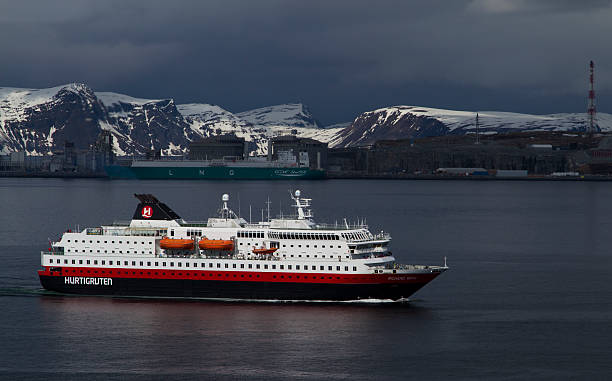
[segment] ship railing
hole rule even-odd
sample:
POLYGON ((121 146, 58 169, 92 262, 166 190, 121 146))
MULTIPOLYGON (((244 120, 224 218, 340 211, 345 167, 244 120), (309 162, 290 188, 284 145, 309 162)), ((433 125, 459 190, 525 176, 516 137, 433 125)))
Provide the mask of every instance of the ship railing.
POLYGON ((260 227, 258 228, 267 227, 270 225, 269 222, 266 221, 252 222, 247 221, 245 224, 242 225, 245 227, 253 228, 260 227))
POLYGON ((379 258, 392 257, 393 255, 394 254, 390 251, 377 252, 369 251, 365 251, 361 252, 351 253, 351 258, 354 259, 375 259, 379 258))
POLYGON ((64 251, 54 250, 50 251, 46 250, 42 251, 41 250, 41 255, 64 255, 64 251))
POLYGON ((381 258, 390 256, 394 256, 393 255, 391 251, 381 251, 383 252, 378 251, 380 252, 375 252, 371 253, 370 258, 381 258))
POLYGON ((207 221, 191 221, 189 222, 185 222, 181 223, 181 226, 186 227, 207 227, 207 221))
MULTIPOLYGON (((350 223, 352 224, 338 223, 333 224, 329 223, 317 223, 311 226, 310 230, 349 230, 364 229, 368 229, 368 225, 366 224, 350 223)), ((298 219, 298 215, 280 215, 275 219, 282 220, 294 220, 298 219)), ((282 229, 286 229, 303 230, 303 227, 297 227, 293 228, 289 227, 288 227, 282 229)))
POLYGON ((255 260, 270 261, 280 261, 282 258, 276 256, 266 255, 250 255, 245 258, 246 257, 242 256, 241 259, 255 260))
POLYGON ((121 220, 117 220, 119 221, 114 221, 112 224, 112 226, 129 226, 131 222, 132 221, 121 220))
POLYGON ((365 238, 361 238, 357 239, 353 238, 347 238, 346 241, 348 243, 364 243, 374 244, 383 242, 387 242, 391 240, 391 236, 388 234, 381 235, 379 234, 371 237, 365 238))
POLYGON ((391 235, 388 233, 378 233, 373 236, 374 240, 389 240, 391 239, 391 235))
POLYGON ((158 258, 181 258, 204 259, 215 259, 238 260, 250 260, 273 261, 279 261, 283 259, 277 256, 265 255, 254 255, 256 254, 246 256, 241 254, 231 255, 208 255, 186 254, 182 255, 178 254, 171 255, 167 254, 159 254, 155 256, 158 258))
POLYGON ((101 235, 114 236, 147 236, 151 237, 162 236, 166 234, 166 229, 139 228, 132 228, 126 227, 122 229, 112 229, 114 228, 107 229, 103 229, 101 235))
POLYGON ((335 224, 325 223, 317 223, 313 228, 313 229, 318 230, 347 230, 364 229, 368 229, 368 225, 366 224, 361 224, 357 223, 349 224, 339 223, 335 224))
POLYGON ((437 269, 442 268, 441 266, 429 265, 420 265, 404 264, 400 264, 395 263, 391 264, 387 264, 379 267, 378 271, 382 271, 383 269, 388 271, 397 270, 420 270, 437 269))

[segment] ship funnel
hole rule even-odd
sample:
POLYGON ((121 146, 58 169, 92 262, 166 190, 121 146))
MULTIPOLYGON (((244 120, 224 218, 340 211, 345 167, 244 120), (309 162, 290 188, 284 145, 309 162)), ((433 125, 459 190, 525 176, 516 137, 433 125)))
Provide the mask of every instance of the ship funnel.
POLYGON ((135 210, 132 220, 178 220, 182 218, 169 207, 165 204, 159 201, 156 197, 151 194, 133 194, 140 202, 135 210))

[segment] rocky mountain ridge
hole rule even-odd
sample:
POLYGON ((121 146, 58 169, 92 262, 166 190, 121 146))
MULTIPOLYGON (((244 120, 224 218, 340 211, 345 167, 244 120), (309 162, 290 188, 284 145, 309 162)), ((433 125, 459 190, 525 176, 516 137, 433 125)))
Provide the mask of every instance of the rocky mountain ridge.
MULTIPOLYGON (((85 148, 94 141, 101 130, 109 130, 113 134, 115 152, 119 155, 142 154, 152 149, 161 149, 165 155, 178 155, 186 152, 189 142, 203 137, 231 132, 248 140, 252 154, 266 154, 268 139, 274 136, 294 133, 298 136, 312 138, 329 143, 330 147, 346 147, 371 144, 380 139, 401 139, 454 134, 474 133, 476 112, 447 110, 413 106, 392 106, 362 113, 353 122, 322 127, 307 107, 299 103, 271 106, 234 114, 217 105, 205 104, 175 104, 173 99, 142 99, 110 92, 95 92, 85 84, 69 84, 47 89, 0 88, 0 152, 26 151, 30 154, 40 155, 63 149, 64 141, 70 141, 80 148, 85 148)), ((586 114, 568 114, 534 115, 498 112, 479 112, 480 133, 489 134, 516 131, 581 131, 586 127, 586 114)), ((600 113, 597 120, 600 131, 612 131, 612 115, 600 113)))
MULTIPOLYGON (((418 138, 451 134, 476 134, 476 115, 479 119, 479 134, 492 134, 522 131, 585 131, 588 125, 588 117, 586 113, 567 113, 543 115, 536 115, 506 112, 488 111, 479 112, 471 111, 458 111, 415 106, 393 106, 365 112, 358 116, 351 125, 338 133, 332 140, 334 145, 340 147, 370 145, 378 140, 418 138)), ((597 130, 603 132, 612 132, 612 114, 598 113, 597 120, 597 130)))
POLYGON ((0 152, 25 151, 33 155, 47 154, 63 148, 64 141, 73 141, 78 148, 85 148, 94 141, 101 130, 110 130, 114 137, 115 152, 119 155, 142 154, 152 149, 161 149, 165 155, 180 155, 186 152, 189 142, 203 137, 232 132, 249 141, 251 151, 256 154, 265 154, 267 150, 267 139, 277 135, 295 133, 299 136, 312 137, 327 140, 339 129, 323 130, 307 108, 299 103, 274 106, 234 114, 216 105, 204 104, 188 104, 176 105, 173 99, 142 99, 110 92, 95 92, 85 84, 70 84, 47 89, 0 88, 0 152))

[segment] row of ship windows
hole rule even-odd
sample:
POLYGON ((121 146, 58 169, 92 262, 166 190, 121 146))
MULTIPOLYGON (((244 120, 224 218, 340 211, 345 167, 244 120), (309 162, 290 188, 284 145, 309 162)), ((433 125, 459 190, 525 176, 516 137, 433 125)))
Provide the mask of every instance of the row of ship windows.
POLYGON ((343 233, 341 234, 344 239, 353 241, 358 240, 367 240, 372 238, 367 234, 363 232, 356 232, 354 233, 343 233))
MULTIPOLYGON (((288 246, 292 248, 295 246, 296 246, 299 248, 303 247, 302 246, 301 244, 295 245, 292 244, 288 246)), ((244 245, 243 244, 247 246, 251 246, 251 243, 242 243, 242 242, 238 244, 240 245, 244 245)), ((332 249, 335 247, 333 245, 329 245, 329 248, 332 249)), ((252 244, 256 246, 259 244, 256 242, 255 242, 252 244)), ((321 248, 326 248, 326 245, 321 245, 321 248)), ((281 246, 283 247, 287 247, 286 243, 281 246)), ((305 245, 306 248, 310 248, 310 245, 305 245)), ((314 248, 318 248, 318 245, 313 245, 314 248)), ((338 248, 342 248, 341 244, 336 247, 338 248)))
MULTIPOLYGON (((283 254, 283 258, 287 258, 288 256, 285 254, 283 254)), ((305 255, 306 258, 310 258, 310 255, 308 254, 305 255)), ((329 256, 330 259, 335 257, 331 254, 329 256)), ((299 254, 296 256, 300 258, 303 256, 300 254, 299 254)), ((320 257, 325 258, 326 258, 326 256, 324 254, 320 257)), ((295 256, 292 254, 289 256, 292 258, 295 256)), ((314 258, 317 258, 317 254, 316 255, 315 253, 314 258)), ((349 256, 344 256, 347 258, 349 258, 349 256)), ((342 256, 338 256, 339 259, 342 256)))
MULTIPOLYGON (((119 255, 120 254, 124 254, 122 250, 118 250, 119 255)), ((137 250, 133 250, 134 255, 135 254, 139 254, 137 250)), ((73 252, 78 253, 79 251, 78 249, 74 249, 73 252)), ((85 253, 88 251, 84 249, 80 251, 83 253, 85 253)), ((126 254, 130 254, 130 250, 126 250, 126 254)), ((91 248, 88 252, 93 253, 93 251, 91 248)), ((146 254, 146 251, 141 251, 142 254, 146 254)), ((67 249, 67 252, 71 252, 71 249, 67 249)), ((108 253, 108 250, 104 250, 104 253, 108 253)), ((115 250, 111 250, 111 253, 115 253, 115 250)), ((152 251, 149 251, 148 254, 152 254, 152 251)), ((102 252, 98 249, 97 252, 98 253, 102 252)))
MULTIPOLYGON (((79 240, 75 238, 74 243, 79 243, 79 240)), ((134 241, 131 243, 135 244, 138 244, 138 241, 134 241)), ((130 241, 126 241, 125 243, 130 245, 130 241)), ((145 245, 145 241, 141 241, 140 243, 145 245)), ((82 243, 86 243, 86 240, 81 240, 82 243)), ((119 244, 121 244, 124 242, 122 241, 118 241, 119 244)), ((93 241, 89 239, 89 243, 93 243, 93 241)), ((96 242, 97 243, 101 243, 98 239, 96 242)), ((70 238, 69 240, 68 238, 67 242, 71 242, 70 238)), ((153 245, 153 242, 149 242, 149 244, 153 245)), ((111 241, 112 244, 116 243, 114 242, 116 241, 111 241)), ((108 243, 109 242, 105 240, 104 243, 108 243)))
MULTIPOLYGON (((63 269, 67 273, 78 273, 85 274, 83 273, 92 274, 90 273, 98 274, 98 270, 83 270, 63 269)), ((146 274, 151 275, 160 276, 160 271, 147 271, 146 274)), ((205 272, 200 273, 201 278, 207 276, 213 277, 216 275, 213 273, 206 274, 205 272)), ((174 273, 176 272, 169 272, 168 274, 172 276, 183 276, 182 272, 174 273)), ((322 279, 322 280, 327 278, 325 276, 321 276, 317 278, 317 276, 311 276, 311 279, 322 279)), ((232 274, 234 279, 240 275, 241 278, 245 278, 245 274, 236 274, 232 274)), ((216 277, 220 278, 224 275, 222 273, 218 273, 216 277)), ((108 273, 110 275, 114 275, 113 270, 109 270, 108 273)), ((225 273, 225 277, 228 278, 230 277, 230 273, 225 273)), ((137 272, 136 271, 132 271, 131 274, 136 276, 137 272)), ((284 280, 285 276, 284 275, 280 275, 279 278, 284 280)), ((125 276, 131 273, 128 271, 124 271, 125 276)), ((139 274, 144 276, 145 272, 141 271, 140 270, 139 274)), ((116 271, 116 275, 121 275, 121 271, 116 271)), ((161 276, 166 276, 166 272, 161 272, 161 276)), ((248 274, 248 278, 253 278, 253 274, 248 274)), ((255 274, 255 278, 260 278, 260 274, 255 274)), ((287 279, 292 279, 292 275, 287 275, 287 279)), ((303 275, 303 279, 309 279, 307 275, 303 275)), ((300 280, 300 275, 296 275, 295 278, 300 280)), ((342 278, 337 276, 336 275, 335 279, 339 280, 342 278)), ((273 280, 277 278, 276 275, 272 275, 273 280)), ((333 279, 333 276, 328 276, 327 279, 333 279)), ((105 274, 105 270, 101 270, 100 273, 105 274)), ((358 278, 362 280, 368 279, 364 277, 365 278, 358 278)), ((343 277, 345 280, 350 278, 343 277)), ((55 269, 50 269, 53 271, 55 269)))
POLYGON ((341 238, 335 234, 313 233, 288 232, 268 232, 269 238, 279 239, 308 240, 338 240, 341 238))
MULTIPOLYGON (((73 251, 74 253, 78 253, 79 251, 79 249, 74 249, 73 251)), ((123 254, 123 250, 117 250, 119 254, 123 254)), ((134 254, 138 254, 138 250, 134 250, 133 253, 134 254)), ((81 250, 81 253, 85 253, 88 251, 86 250, 81 250)), ((93 249, 89 249, 89 253, 93 253, 93 249)), ((108 254, 108 250, 104 250, 104 254, 108 254)), ((115 254, 115 250, 111 250, 111 254, 115 254)), ((126 254, 130 254, 130 251, 128 250, 125 251, 126 254)), ((143 250, 141 252, 142 254, 146 254, 147 252, 143 250)), ((149 250, 149 254, 153 254, 153 252, 149 250)), ((70 252, 71 249, 68 249, 65 251, 70 252)), ((100 250, 96 250, 96 252, 100 253, 100 250)))
MULTIPOLYGON (((87 250, 84 249, 80 251, 77 249, 68 249, 65 251, 69 252, 80 253, 78 252, 87 253, 87 250)), ((123 254, 123 250, 117 250, 118 254, 123 254)), ((132 254, 138 254, 138 250, 133 250, 132 254)), ((116 252, 115 250, 111 250, 111 254, 115 254, 116 252)), ((126 250, 126 254, 131 254, 130 250, 126 250)), ((316 258, 319 256, 315 253, 312 257, 316 258)), ((147 252, 145 251, 141 251, 141 254, 147 254, 147 252)), ((93 249, 89 249, 89 253, 93 253, 93 249)), ((108 250, 104 250, 104 254, 108 254, 108 250)), ((310 254, 306 254, 305 257, 310 258, 310 254)), ((153 252, 148 250, 148 254, 153 254, 153 252)), ((97 253, 101 253, 100 249, 96 250, 97 253)), ((322 258, 326 258, 325 254, 321 255, 322 258)), ((287 258, 287 254, 283 254, 283 257, 287 258)), ((300 254, 296 256, 300 258, 303 256, 300 254)), ((333 258, 333 254, 330 254, 329 258, 333 258)), ((292 253, 290 256, 292 259, 294 256, 292 253)), ((344 257, 349 258, 349 255, 344 257)))
MULTIPOLYGON (((242 238, 265 238, 264 232, 258 231, 238 231, 237 233, 237 237, 242 238)), ((269 233, 270 238, 271 237, 271 233, 269 233)))
MULTIPOLYGON (((243 269, 268 269, 277 270, 277 264, 267 265, 269 264, 247 264, 241 263, 240 266, 234 262, 230 268, 236 269, 238 268, 243 269)), ((284 265, 278 265, 278 269, 284 270, 286 266, 286 270, 317 270, 317 265, 284 265)), ((146 266, 161 266, 166 266, 175 267, 175 262, 158 261, 152 262, 147 260, 146 266)), ((214 263, 210 262, 208 268, 221 268, 230 269, 229 263, 225 263, 223 268, 220 263, 214 263)), ((108 265, 122 266, 121 261, 120 260, 114 261, 109 259, 108 265)), ((324 272, 326 267, 328 271, 333 271, 334 266, 327 266, 320 265, 319 270, 324 272)), ((108 261, 104 260, 93 260, 94 265, 106 265, 108 261)), ((349 271, 349 266, 335 266, 336 271, 342 271, 342 267, 344 267, 344 271, 349 271)), ((190 267, 190 262, 182 262, 177 262, 177 267, 183 267, 183 263, 184 263, 185 267, 190 267)), ((123 261, 123 266, 129 266, 130 266, 130 261, 123 261)), ((131 261, 131 266, 138 266, 136 261, 131 261)), ((139 266, 145 266, 145 261, 139 261, 139 266)), ((58 264, 62 263, 62 259, 56 259, 55 263, 58 264)), ((192 267, 197 268, 199 263, 193 262, 192 267)), ((85 264, 90 265, 92 260, 85 260, 85 264)), ((80 265, 84 264, 84 260, 78 260, 78 264, 80 265)), ((63 264, 68 264, 70 260, 64 259, 63 264)), ((76 260, 72 259, 70 264, 77 264, 76 260)), ((201 268, 206 268, 206 263, 201 263, 201 268)), ((357 267, 353 266, 353 271, 357 271, 357 267)), ((50 259, 50 264, 54 264, 53 259, 50 259)))

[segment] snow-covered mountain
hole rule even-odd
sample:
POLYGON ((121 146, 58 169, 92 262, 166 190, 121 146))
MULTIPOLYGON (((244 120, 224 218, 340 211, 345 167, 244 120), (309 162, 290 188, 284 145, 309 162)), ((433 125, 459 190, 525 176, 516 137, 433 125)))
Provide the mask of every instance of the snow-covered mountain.
POLYGON ((115 93, 102 92, 96 94, 105 107, 107 114, 105 119, 99 121, 101 129, 110 130, 115 137, 115 152, 120 155, 143 153, 152 149, 162 149, 165 154, 175 155, 184 153, 190 141, 199 138, 198 134, 191 130, 190 126, 180 112, 172 99, 152 100, 135 98, 115 93))
POLYGON ((190 123, 199 122, 200 126, 205 126, 209 128, 234 128, 247 126, 249 124, 232 113, 224 109, 219 106, 207 104, 183 104, 178 106, 178 110, 184 117, 188 119, 190 123))
POLYGON ((64 86, 42 89, 0 88, 0 152, 25 151, 32 154, 49 154, 53 148, 63 144, 65 140, 70 140, 78 146, 85 146, 94 141, 100 129, 99 121, 106 119, 106 110, 91 89, 81 84, 72 84, 64 86))
MULTIPOLYGON (((357 117, 350 126, 346 128, 332 138, 329 145, 342 147, 374 144, 377 140, 388 139, 395 139, 418 138, 451 134, 461 134, 474 133, 476 129, 476 118, 477 112, 467 111, 459 111, 413 106, 393 106, 366 112, 357 117)), ((489 134, 522 131, 584 131, 588 123, 586 113, 572 113, 541 115, 536 115, 505 112, 485 111, 478 112, 480 133, 489 134)), ((596 122, 601 132, 612 132, 612 114, 598 113, 596 122)))
POLYGON ((272 106, 234 114, 218 106, 206 104, 188 104, 177 106, 194 131, 201 135, 206 136, 229 133, 233 133, 249 142, 251 152, 260 155, 266 154, 268 140, 272 137, 296 133, 296 136, 313 138, 326 142, 332 139, 343 128, 327 129, 320 128, 307 107, 301 104, 291 104, 272 106))
MULTIPOLYGON (((303 104, 289 104, 266 107, 239 113, 234 113, 212 104, 177 104, 171 99, 142 99, 109 92, 95 92, 85 84, 69 84, 47 89, 0 88, 0 152, 26 151, 30 154, 47 154, 63 147, 65 141, 70 141, 80 148, 85 148, 94 141, 101 130, 110 130, 114 136, 115 152, 120 155, 144 153, 151 149, 160 149, 167 155, 186 153, 189 142, 203 137, 232 132, 248 141, 252 153, 265 155, 269 138, 294 133, 301 137, 306 137, 329 143, 330 147, 345 147, 371 144, 380 139, 402 139, 474 132, 476 112, 447 110, 414 106, 394 106, 366 112, 358 116, 353 122, 323 127, 303 104)), ((535 115, 501 112, 479 112, 480 131, 485 134, 501 133, 512 131, 583 131, 587 123, 586 114, 567 114, 535 115)), ((601 131, 612 131, 612 114, 598 113, 597 122, 601 131)))
POLYGON ((266 154, 268 138, 294 132, 299 136, 328 140, 341 129, 326 130, 321 128, 305 106, 298 104, 272 106, 238 114, 234 114, 216 105, 204 104, 190 104, 176 105, 172 99, 142 99, 110 92, 95 92, 84 84, 71 84, 47 89, 0 88, 0 152, 25 151, 31 154, 46 154, 62 148, 65 140, 74 142, 77 147, 84 148, 93 142, 102 129, 113 132, 116 153, 120 155, 131 154, 141 154, 151 149, 161 149, 166 154, 181 154, 186 152, 189 142, 207 136, 232 132, 248 141, 252 152, 258 154, 266 154))
POLYGON ((298 104, 286 104, 282 105, 265 107, 243 112, 236 114, 239 118, 253 125, 269 127, 276 127, 313 128, 320 128, 319 124, 305 105, 297 103, 298 104))

